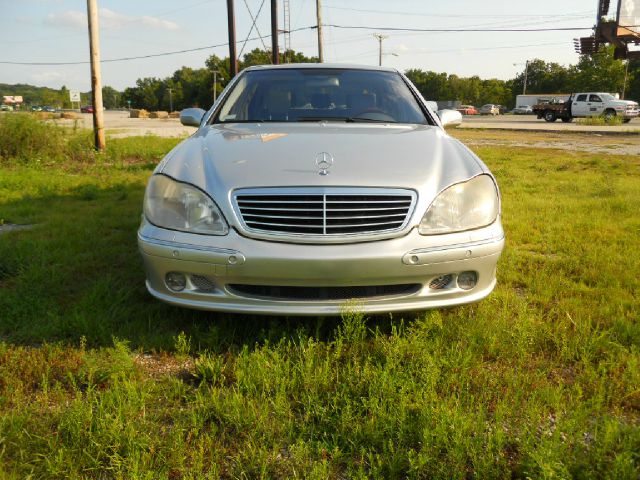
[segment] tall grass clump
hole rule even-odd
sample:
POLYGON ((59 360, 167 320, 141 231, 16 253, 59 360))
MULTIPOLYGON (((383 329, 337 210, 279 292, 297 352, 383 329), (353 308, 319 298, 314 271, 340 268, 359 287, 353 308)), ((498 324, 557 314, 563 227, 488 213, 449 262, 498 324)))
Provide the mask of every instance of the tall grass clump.
POLYGON ((168 152, 180 142, 181 138, 164 138, 153 136, 144 136, 108 139, 106 151, 98 153, 94 150, 91 130, 77 127, 66 127, 43 121, 34 115, 25 113, 0 115, 0 164, 18 163, 32 165, 51 165, 67 163, 98 162, 125 164, 135 163, 143 167, 150 167, 156 163, 168 152))
POLYGON ((619 126, 623 124, 623 118, 619 116, 614 116, 609 118, 602 116, 596 116, 590 117, 580 118, 576 119, 576 123, 581 125, 594 126, 619 126))
POLYGON ((25 163, 58 162, 69 159, 76 160, 87 159, 91 154, 91 147, 89 131, 83 130, 69 129, 41 121, 29 114, 0 115, 0 162, 4 163, 14 160, 25 163))

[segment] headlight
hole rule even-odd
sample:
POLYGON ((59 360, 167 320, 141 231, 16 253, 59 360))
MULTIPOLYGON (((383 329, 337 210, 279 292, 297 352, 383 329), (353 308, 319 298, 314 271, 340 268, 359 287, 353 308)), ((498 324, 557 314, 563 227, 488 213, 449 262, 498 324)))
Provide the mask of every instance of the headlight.
POLYGON ((176 181, 164 175, 153 175, 150 180, 145 193, 144 206, 144 212, 148 220, 154 225, 165 228, 195 233, 217 235, 225 235, 229 232, 227 225, 220 211, 211 198, 198 189, 190 185, 176 181))
POLYGON ((497 217, 499 206, 498 193, 494 182, 489 175, 480 175, 468 181, 451 186, 440 193, 433 202, 421 220, 419 227, 419 233, 425 235, 449 233, 479 228, 493 223, 497 217))

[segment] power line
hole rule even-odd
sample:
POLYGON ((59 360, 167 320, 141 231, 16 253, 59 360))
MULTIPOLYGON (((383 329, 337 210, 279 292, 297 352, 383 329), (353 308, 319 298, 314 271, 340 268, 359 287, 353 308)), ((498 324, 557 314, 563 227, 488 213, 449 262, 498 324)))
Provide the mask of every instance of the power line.
MULTIPOLYGON (((415 17, 419 16, 439 18, 513 18, 520 19, 524 17, 531 17, 548 18, 550 14, 512 14, 508 15, 504 14, 486 14, 482 15, 476 14, 440 14, 413 12, 386 10, 362 9, 347 7, 342 7, 327 5, 326 8, 331 9, 370 13, 374 13, 388 15, 402 15, 415 17)), ((577 15, 588 14, 595 15, 595 10, 584 10, 579 12, 560 14, 554 14, 554 17, 569 17, 573 18, 577 15)))
POLYGON ((422 54, 445 53, 457 52, 461 50, 470 51, 487 51, 507 49, 526 48, 545 46, 551 46, 568 45, 567 42, 555 42, 551 43, 530 44, 522 45, 509 45, 486 47, 480 47, 462 48, 452 49, 430 50, 426 49, 418 50, 407 50, 410 52, 416 54, 422 54))
POLYGON ((593 27, 560 27, 538 28, 450 28, 423 28, 401 27, 388 27, 366 26, 339 25, 335 24, 323 24, 324 27, 328 27, 340 29, 359 29, 385 31, 429 32, 457 32, 461 33, 468 32, 539 32, 562 31, 570 31, 593 30, 593 27))
MULTIPOLYGON (((227 46, 230 44, 226 42, 218 44, 179 50, 138 56, 124 57, 112 59, 107 59, 101 60, 101 63, 108 63, 143 59, 159 57, 199 51, 215 48, 227 46)), ((66 62, 26 62, 0 61, 0 64, 17 65, 46 66, 79 65, 88 64, 88 61, 66 62)), ((315 25, 313 26, 302 27, 291 30, 291 33, 306 30, 312 30, 317 28, 315 25)), ((249 38, 247 41, 260 40, 264 38, 270 38, 271 34, 249 38)))
MULTIPOLYGON (((334 24, 324 24, 321 26, 339 29, 350 29, 407 32, 481 32, 539 32, 592 30, 592 27, 559 27, 537 28, 436 28, 387 27, 342 25, 334 24)), ((187 53, 221 47, 229 45, 229 42, 218 44, 160 53, 101 60, 101 63, 108 63, 152 58, 187 53)), ((75 65, 80 65, 90 63, 86 61, 72 62, 28 62, 0 61, 0 64, 15 65, 50 66, 75 65)), ((292 33, 300 31, 318 29, 316 25, 301 27, 291 30, 292 33)), ((271 35, 263 35, 250 38, 246 41, 260 40, 271 37, 271 35)))

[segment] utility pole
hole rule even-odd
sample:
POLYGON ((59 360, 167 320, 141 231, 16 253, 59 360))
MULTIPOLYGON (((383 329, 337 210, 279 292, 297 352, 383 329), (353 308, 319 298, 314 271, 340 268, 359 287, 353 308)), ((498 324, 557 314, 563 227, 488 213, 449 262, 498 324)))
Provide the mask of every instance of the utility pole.
POLYGON ((88 24, 90 51, 91 77, 92 92, 94 137, 95 149, 100 151, 105 149, 105 138, 103 118, 103 105, 101 81, 99 35, 98 14, 96 0, 87 0, 88 24))
POLYGON ((318 51, 319 63, 323 63, 324 59, 323 58, 323 42, 322 25, 321 4, 321 0, 316 0, 316 6, 317 24, 318 46, 318 51))
POLYGON ((379 44, 379 66, 383 65, 382 64, 382 41, 389 37, 386 35, 378 34, 374 34, 374 37, 378 40, 379 44))
POLYGON ((170 113, 173 112, 172 94, 172 88, 168 88, 169 97, 170 107, 169 111, 170 113))
POLYGON ((277 13, 277 0, 271 0, 271 27, 272 49, 272 63, 277 65, 279 62, 278 32, 277 13))
POLYGON ((237 57, 236 50, 236 38, 235 21, 234 0, 227 0, 228 24, 228 28, 230 60, 230 77, 234 78, 238 71, 237 57))

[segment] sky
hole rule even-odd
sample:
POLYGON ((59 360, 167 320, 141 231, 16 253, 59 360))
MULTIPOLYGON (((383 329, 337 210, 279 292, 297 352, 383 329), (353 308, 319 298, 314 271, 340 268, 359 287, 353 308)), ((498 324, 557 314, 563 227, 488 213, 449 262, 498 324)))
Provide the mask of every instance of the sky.
MULTIPOLYGON (((403 71, 412 68, 485 78, 509 79, 524 70, 525 61, 537 58, 566 65, 576 63, 578 59, 573 46, 573 38, 589 35, 596 18, 597 0, 446 0, 322 0, 322 24, 355 27, 374 27, 367 29, 324 27, 324 62, 376 65, 378 61, 378 41, 374 37, 375 32, 387 35, 383 42, 383 64, 403 71), (585 27, 583 31, 503 32, 413 32, 380 30, 388 27, 428 29, 519 29, 585 27)), ((120 90, 135 85, 136 79, 146 77, 166 78, 182 66, 202 68, 207 57, 214 53, 221 57, 228 56, 228 45, 214 47, 228 41, 226 0, 98 0, 102 61, 102 83, 120 90), (138 60, 107 62, 103 61, 211 46, 198 51, 138 60)), ((85 0, 0 0, 3 21, 0 30, 0 62, 88 62, 89 54, 85 0)), ((76 65, 10 65, 0 63, 0 83, 22 83, 59 88, 63 85, 72 90, 90 91, 89 63, 76 65)), ((244 39, 270 34, 270 0, 235 0, 238 52, 263 47, 262 41, 244 39), (257 17, 257 30, 252 28, 252 17, 257 17)), ((307 27, 316 26, 316 0, 290 0, 290 29, 291 48, 309 55, 317 55, 317 32, 307 27)), ((283 1, 279 0, 279 27, 283 28, 283 1)), ((264 45, 270 47, 271 38, 264 38, 264 45)))

